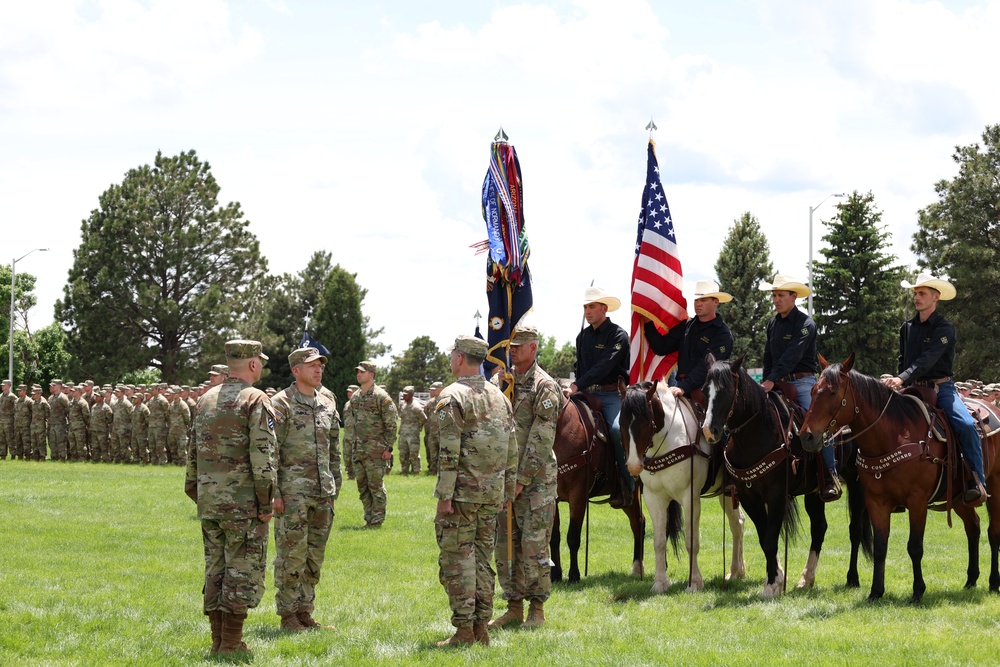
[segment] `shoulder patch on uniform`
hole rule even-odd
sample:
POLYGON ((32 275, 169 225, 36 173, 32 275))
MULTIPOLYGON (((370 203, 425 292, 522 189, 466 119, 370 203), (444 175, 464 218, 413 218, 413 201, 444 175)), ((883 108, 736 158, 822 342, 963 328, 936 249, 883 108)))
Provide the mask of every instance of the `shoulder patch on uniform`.
POLYGON ((808 334, 808 328, 804 327, 803 327, 800 332, 804 336, 808 334))
POLYGON ((549 409, 553 407, 553 403, 551 399, 547 398, 545 399, 544 399, 542 403, 542 407, 546 409, 549 409))
POLYGON ((446 411, 444 410, 438 410, 438 419, 443 421, 446 417, 446 411))
POLYGON ((940 338, 942 344, 947 344, 948 342, 948 337, 946 336, 942 336, 941 339, 940 338))

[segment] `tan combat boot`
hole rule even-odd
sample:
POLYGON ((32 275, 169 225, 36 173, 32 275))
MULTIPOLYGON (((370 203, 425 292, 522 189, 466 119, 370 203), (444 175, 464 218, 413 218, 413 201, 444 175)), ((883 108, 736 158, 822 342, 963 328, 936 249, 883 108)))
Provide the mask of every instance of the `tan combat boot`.
POLYGON ((488 624, 485 622, 475 622, 473 626, 473 634, 476 642, 488 646, 490 642, 488 631, 488 624))
POLYGON ((208 612, 211 629, 212 639, 212 653, 217 653, 221 644, 222 630, 222 612, 218 610, 208 612))
POLYGON ((529 610, 527 618, 523 625, 526 628, 535 628, 540 627, 545 623, 545 619, 543 607, 543 601, 535 599, 531 599, 529 606, 529 610))
POLYGON ((508 600, 507 611, 500 617, 489 622, 489 629, 500 629, 513 622, 522 623, 524 620, 523 600, 508 600))
POLYGON ((301 632, 305 631, 309 628, 301 622, 297 614, 293 612, 281 616, 281 622, 280 626, 282 630, 290 632, 301 632))
POLYGON ((455 634, 449 639, 437 642, 438 647, 465 645, 470 645, 476 642, 472 626, 457 627, 455 634))
POLYGON ((336 627, 332 625, 323 625, 313 619, 310 612, 306 611, 299 611, 297 615, 299 622, 307 629, 313 629, 336 630, 336 627))
POLYGON ((248 646, 242 641, 243 633, 243 626, 246 619, 246 614, 234 614, 221 611, 222 617, 221 640, 218 654, 225 654, 242 651, 249 651, 248 646))

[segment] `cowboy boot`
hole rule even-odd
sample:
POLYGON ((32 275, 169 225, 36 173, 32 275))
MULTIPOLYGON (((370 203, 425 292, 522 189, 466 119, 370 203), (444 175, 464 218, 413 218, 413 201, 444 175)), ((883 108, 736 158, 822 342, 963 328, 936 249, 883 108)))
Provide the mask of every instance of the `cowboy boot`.
POLYGON ((531 599, 529 605, 529 610, 527 618, 523 625, 526 628, 534 628, 541 627, 545 622, 543 605, 544 605, 543 601, 538 599, 531 599))
POLYGON ((833 469, 826 467, 826 474, 820 494, 823 501, 828 502, 834 501, 840 498, 842 491, 838 478, 833 469))
POLYGON ((315 629, 336 630, 335 626, 331 625, 323 625, 313 619, 310 612, 306 611, 300 611, 297 615, 299 622, 307 629, 315 629))
POLYGON ((457 627, 454 635, 448 639, 435 643, 439 647, 465 645, 472 645, 476 640, 472 626, 467 626, 457 627))
POLYGON ((475 640, 478 643, 488 646, 490 642, 488 631, 488 624, 485 622, 476 621, 473 626, 473 632, 475 640))
POLYGON ((235 614, 222 611, 221 641, 218 653, 225 654, 242 651, 249 651, 248 646, 242 641, 243 633, 243 626, 247 616, 246 614, 235 614))
POLYGON ((290 632, 301 632, 305 631, 309 628, 300 621, 298 615, 294 612, 281 615, 281 629, 290 632))
POLYGON ((523 600, 509 600, 506 612, 498 618, 489 622, 488 627, 491 629, 499 629, 513 622, 522 623, 524 620, 524 613, 523 600))
POLYGON ((978 475, 974 475, 973 479, 967 482, 966 489, 963 495, 963 501, 968 505, 977 506, 986 500, 987 495, 984 488, 978 479, 978 475))

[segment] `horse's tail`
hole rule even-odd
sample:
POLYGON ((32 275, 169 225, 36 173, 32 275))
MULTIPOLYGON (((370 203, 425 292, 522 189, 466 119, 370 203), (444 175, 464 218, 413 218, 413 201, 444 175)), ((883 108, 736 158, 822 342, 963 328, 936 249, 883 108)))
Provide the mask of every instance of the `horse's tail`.
POLYGON ((676 500, 671 500, 668 507, 666 530, 667 537, 672 547, 675 557, 679 557, 680 545, 680 539, 683 534, 683 529, 684 523, 682 507, 676 500))
POLYGON ((795 496, 787 498, 786 509, 782 525, 785 534, 789 541, 794 541, 799 534, 800 526, 800 522, 799 507, 795 496))

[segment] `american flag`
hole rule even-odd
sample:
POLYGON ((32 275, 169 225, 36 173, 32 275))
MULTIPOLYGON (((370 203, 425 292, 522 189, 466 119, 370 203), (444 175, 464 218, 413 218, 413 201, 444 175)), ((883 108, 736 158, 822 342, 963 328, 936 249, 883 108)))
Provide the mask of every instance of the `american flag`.
POLYGON ((631 360, 630 369, 630 383, 662 379, 676 363, 677 353, 662 357, 655 355, 644 340, 641 316, 651 319, 660 331, 664 332, 687 319, 686 300, 682 293, 683 282, 681 265, 678 255, 673 221, 662 186, 653 141, 649 140, 648 146, 647 175, 642 197, 642 207, 639 217, 632 278, 631 301, 632 316, 630 339, 631 360))

